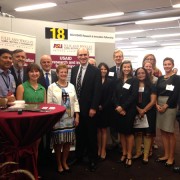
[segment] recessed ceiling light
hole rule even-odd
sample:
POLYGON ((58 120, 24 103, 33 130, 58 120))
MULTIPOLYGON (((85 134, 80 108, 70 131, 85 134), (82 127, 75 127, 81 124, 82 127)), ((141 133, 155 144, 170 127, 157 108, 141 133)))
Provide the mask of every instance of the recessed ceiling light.
POLYGON ((135 24, 144 24, 157 23, 166 22, 170 21, 174 21, 180 19, 180 17, 168 17, 170 18, 166 18, 152 19, 146 20, 136 21, 135 24))
POLYGON ((180 4, 176 4, 171 7, 175 8, 180 8, 180 4))
POLYGON ((151 38, 156 38, 167 37, 180 36, 180 33, 173 33, 175 34, 170 34, 156 35, 152 35, 151 38))
POLYGON ((164 46, 168 46, 169 44, 169 46, 174 45, 180 45, 180 41, 179 43, 164 43, 160 45, 164 46))
POLYGON ((19 12, 24 11, 28 11, 40 9, 48 8, 53 7, 58 5, 55 3, 44 3, 42 4, 38 4, 27 6, 26 6, 15 8, 15 11, 21 11, 19 12))
POLYGON ((104 18, 118 16, 124 15, 124 12, 116 12, 116 13, 102 14, 98 15, 88 16, 83 17, 83 19, 87 20, 91 19, 95 19, 104 18))
POLYGON ((133 42, 130 44, 143 44, 154 43, 158 41, 141 41, 139 42, 133 42))
POLYGON ((130 34, 135 33, 144 32, 146 30, 133 30, 129 31, 121 31, 114 33, 117 34, 130 34))

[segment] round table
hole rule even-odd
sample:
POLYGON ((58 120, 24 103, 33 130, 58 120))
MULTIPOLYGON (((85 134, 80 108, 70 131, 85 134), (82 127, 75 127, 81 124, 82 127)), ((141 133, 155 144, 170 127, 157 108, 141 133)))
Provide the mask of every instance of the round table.
POLYGON ((62 106, 54 104, 40 104, 40 109, 45 107, 51 111, 45 112, 29 112, 23 111, 22 114, 18 114, 18 112, 10 112, 0 111, 0 138, 1 142, 4 141, 0 147, 0 153, 1 151, 0 160, 2 162, 11 161, 19 163, 19 168, 26 169, 30 171, 34 175, 36 179, 38 179, 37 160, 38 151, 38 147, 40 139, 46 132, 50 131, 57 121, 61 118, 65 111, 65 108, 62 106))

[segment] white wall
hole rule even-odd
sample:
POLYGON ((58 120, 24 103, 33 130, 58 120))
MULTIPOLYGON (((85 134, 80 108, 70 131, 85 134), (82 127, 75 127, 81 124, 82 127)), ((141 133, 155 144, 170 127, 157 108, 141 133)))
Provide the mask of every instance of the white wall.
MULTIPOLYGON (((115 32, 115 28, 111 27, 92 26, 88 26, 76 25, 59 23, 43 21, 32 20, 11 18, 0 17, 0 30, 8 31, 18 33, 36 36, 36 61, 39 65, 39 60, 42 55, 45 54, 49 54, 50 52, 50 41, 49 39, 45 39, 45 27, 49 27, 60 28, 69 29, 82 30, 87 31, 87 30, 91 31, 106 32, 115 32)), ((106 62, 109 66, 112 66, 113 64, 112 58, 115 47, 115 43, 95 43, 95 54, 97 62, 97 64, 102 61, 106 62)))
POLYGON ((136 49, 132 50, 128 49, 129 50, 125 49, 123 50, 124 52, 125 57, 128 57, 129 59, 137 62, 137 67, 132 67, 134 68, 141 67, 142 65, 142 61, 145 55, 148 54, 154 54, 156 58, 157 62, 157 66, 162 72, 164 75, 163 62, 164 58, 169 57, 173 58, 175 63, 175 66, 173 66, 179 69, 179 70, 177 74, 180 74, 180 46, 175 46, 177 47, 165 47, 148 50, 149 49, 136 49))

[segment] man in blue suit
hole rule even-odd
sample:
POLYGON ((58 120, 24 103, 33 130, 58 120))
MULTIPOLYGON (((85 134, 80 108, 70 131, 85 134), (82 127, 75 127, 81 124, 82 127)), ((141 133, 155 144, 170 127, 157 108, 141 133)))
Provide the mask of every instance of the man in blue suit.
POLYGON ((96 117, 96 112, 98 108, 100 98, 101 90, 101 75, 99 69, 95 67, 88 63, 89 56, 89 52, 88 49, 83 47, 84 48, 79 48, 77 52, 77 57, 80 63, 80 65, 73 67, 71 71, 71 83, 75 86, 78 97, 80 108, 80 119, 78 127, 76 129, 76 155, 79 161, 83 160, 84 150, 87 150, 89 161, 89 165, 90 171, 95 171, 96 169, 97 153, 97 136, 96 117), (79 77, 81 73, 80 84, 80 89, 79 86, 79 77))

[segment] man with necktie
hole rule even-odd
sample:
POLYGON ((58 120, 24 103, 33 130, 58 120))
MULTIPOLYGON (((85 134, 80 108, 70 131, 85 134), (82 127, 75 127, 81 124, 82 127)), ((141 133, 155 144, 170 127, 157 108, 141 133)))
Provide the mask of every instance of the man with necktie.
POLYGON ((40 59, 40 64, 42 69, 40 75, 40 79, 39 77, 38 83, 39 83, 43 86, 44 86, 47 91, 48 86, 52 83, 56 82, 58 79, 55 71, 51 70, 52 65, 52 61, 51 56, 47 55, 43 55, 40 59))
MULTIPOLYGON (((118 78, 119 78, 120 74, 120 67, 122 62, 124 58, 123 52, 120 50, 118 49, 114 51, 113 55, 113 59, 115 63, 115 66, 114 66, 109 69, 109 74, 108 76, 111 80, 112 78, 112 86, 114 87, 118 78)), ((112 142, 112 148, 119 147, 118 133, 115 130, 114 124, 116 124, 112 121, 110 125, 110 134, 112 142)))
MULTIPOLYGON (((58 81, 58 79, 57 75, 55 71, 51 70, 52 64, 52 60, 51 56, 47 55, 42 55, 40 59, 40 63, 42 70, 41 68, 40 76, 38 80, 38 84, 39 82, 46 90, 47 92, 48 87, 50 84, 58 81)), ((43 139, 40 144, 39 149, 39 153, 40 157, 44 158, 44 156, 51 159, 52 157, 52 150, 50 148, 50 132, 48 132, 43 138, 43 139)))
POLYGON ((80 116, 79 125, 76 129, 76 154, 78 162, 83 160, 84 151, 87 150, 89 162, 89 167, 91 172, 96 170, 97 155, 97 135, 96 118, 95 118, 99 103, 101 90, 101 75, 99 69, 93 66, 88 63, 89 56, 89 52, 87 48, 83 47, 84 48, 79 48, 77 52, 77 57, 80 63, 80 65, 73 67, 71 71, 71 83, 75 86, 79 102, 80 108, 80 116))
POLYGON ((20 49, 17 49, 12 52, 12 58, 13 64, 10 69, 11 71, 11 73, 14 77, 16 84, 16 88, 21 84, 27 80, 27 78, 26 67, 24 66, 26 58, 26 52, 25 54, 24 50, 20 49))

